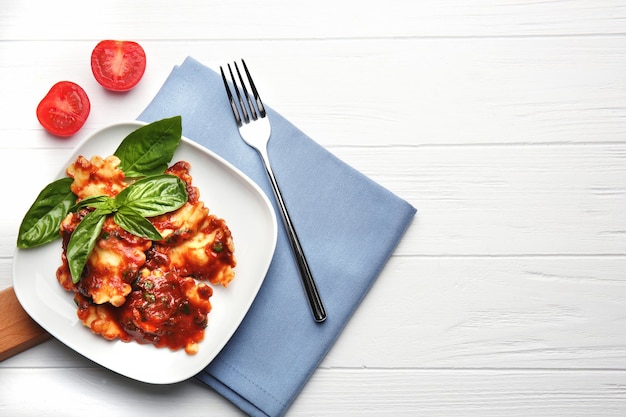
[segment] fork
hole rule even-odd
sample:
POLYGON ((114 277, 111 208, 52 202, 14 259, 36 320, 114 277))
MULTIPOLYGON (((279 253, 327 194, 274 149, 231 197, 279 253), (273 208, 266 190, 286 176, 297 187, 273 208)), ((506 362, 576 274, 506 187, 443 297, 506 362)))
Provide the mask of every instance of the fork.
POLYGON ((314 318, 316 322, 323 322, 326 318, 326 312, 310 269, 281 193, 280 189, 271 167, 267 151, 267 147, 271 134, 271 125, 266 111, 243 58, 242 61, 243 67, 256 104, 256 108, 250 96, 242 75, 236 62, 233 63, 239 82, 239 86, 229 63, 227 66, 237 99, 236 102, 222 67, 220 65, 220 70, 230 105, 242 139, 250 146, 257 151, 262 160, 277 203, 280 209, 281 215, 288 237, 300 274, 305 292, 314 318))

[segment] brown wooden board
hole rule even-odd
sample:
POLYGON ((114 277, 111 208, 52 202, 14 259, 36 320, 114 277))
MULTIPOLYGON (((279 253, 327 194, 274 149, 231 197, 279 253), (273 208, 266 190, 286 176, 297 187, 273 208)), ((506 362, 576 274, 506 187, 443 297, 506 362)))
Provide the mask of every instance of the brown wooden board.
POLYGON ((50 338, 49 334, 34 321, 30 317, 23 309, 18 300, 12 287, 0 291, 0 361, 12 356, 40 343, 50 338))

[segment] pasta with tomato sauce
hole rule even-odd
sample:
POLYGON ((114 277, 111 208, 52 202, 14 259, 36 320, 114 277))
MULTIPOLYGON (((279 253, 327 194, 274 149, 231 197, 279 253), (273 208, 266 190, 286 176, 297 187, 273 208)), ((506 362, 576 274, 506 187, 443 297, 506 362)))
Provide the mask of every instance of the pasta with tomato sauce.
MULTIPOLYGON (((74 293, 78 316, 82 323, 93 332, 109 340, 133 341, 176 350, 184 349, 188 354, 197 354, 212 307, 210 300, 213 294, 212 285, 228 286, 235 275, 236 260, 231 232, 224 220, 212 214, 200 199, 200 192, 193 184, 188 161, 179 161, 169 167, 165 173, 177 176, 184 182, 188 198, 186 203, 175 211, 148 219, 163 238, 157 242, 129 233, 116 224, 110 216, 106 218, 93 250, 89 255, 79 281, 73 283, 67 258, 67 249, 71 236, 82 220, 93 209, 85 208, 69 213, 61 223, 62 248, 61 263, 57 270, 57 280, 63 288, 74 293)), ((80 200, 97 195, 115 196, 130 184, 119 167, 121 161, 115 156, 85 158, 81 156, 65 170, 72 180, 71 190, 80 200)))

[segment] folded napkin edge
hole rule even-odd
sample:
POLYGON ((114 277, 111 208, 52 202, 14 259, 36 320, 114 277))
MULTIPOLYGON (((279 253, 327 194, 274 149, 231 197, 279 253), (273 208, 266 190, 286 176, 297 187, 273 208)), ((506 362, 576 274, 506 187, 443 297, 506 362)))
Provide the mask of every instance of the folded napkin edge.
MULTIPOLYGON (((207 367, 196 376, 201 381, 227 398, 244 411, 249 413, 255 411, 249 415, 258 415, 279 416, 286 412, 314 374, 316 369, 326 356, 354 315, 358 307, 367 296, 380 275, 413 222, 417 209, 406 201, 405 212, 398 216, 404 219, 397 231, 398 235, 394 245, 390 250, 385 258, 380 260, 377 268, 372 270, 371 277, 363 291, 360 291, 358 299, 351 300, 354 306, 347 315, 338 320, 341 324, 333 329, 333 337, 328 340, 315 362, 311 362, 311 367, 306 372, 306 377, 297 382, 293 387, 294 391, 287 401, 282 400, 271 392, 259 385, 241 369, 218 355, 207 367), (264 411, 264 407, 260 404, 254 404, 247 398, 239 394, 229 383, 241 383, 242 379, 253 390, 277 406, 283 411, 278 414, 264 411), (229 382, 229 376, 222 371, 222 365, 240 377, 229 375, 233 380, 229 382)), ((260 397, 256 396, 257 402, 260 397)), ((325 325, 321 322, 320 326, 325 325)))
MULTIPOLYGON (((252 367, 252 375, 245 378, 256 386, 255 391, 259 392, 259 388, 269 384, 270 388, 276 387, 277 393, 264 397, 272 399, 272 405, 247 389, 243 383, 243 378, 237 379, 237 374, 244 374, 245 370, 231 368, 232 377, 230 381, 220 373, 216 375, 211 373, 221 362, 226 369, 234 356, 235 360, 248 349, 234 349, 230 352, 221 352, 207 368, 195 377, 228 399, 245 412, 251 415, 275 416, 284 414, 291 405, 335 342, 363 299, 369 292, 408 229, 417 211, 414 206, 344 162, 324 148, 316 144, 321 149, 329 153, 337 160, 337 164, 350 167, 357 176, 349 180, 360 182, 363 187, 367 188, 363 181, 376 186, 385 191, 382 195, 394 198, 394 206, 402 219, 394 222, 393 247, 386 247, 384 256, 380 256, 369 272, 369 277, 361 285, 368 287, 363 291, 359 291, 358 298, 353 296, 354 305, 346 315, 340 319, 341 323, 325 336, 319 343, 319 349, 309 363, 305 364, 306 374, 298 377, 297 387, 294 391, 293 381, 265 381, 267 376, 254 374, 256 367, 252 367), (234 382, 232 386, 226 382, 234 382)), ((185 114, 191 129, 185 136, 229 160, 229 155, 243 160, 239 154, 234 153, 232 146, 240 146, 240 142, 228 143, 222 150, 226 155, 211 148, 216 143, 206 141, 212 138, 207 132, 206 123, 203 119, 207 111, 218 110, 220 117, 229 117, 233 115, 227 107, 222 108, 222 99, 211 101, 211 97, 223 96, 223 86, 216 72, 189 55, 181 65, 176 66, 155 98, 139 116, 139 120, 154 119, 172 112, 185 114), (209 91, 212 95, 206 96, 209 91)), ((247 342, 249 335, 258 324, 253 320, 246 326, 240 326, 237 332, 243 332, 244 336, 237 340, 247 342)), ((268 359, 272 364, 276 360, 274 351, 268 359)), ((308 136, 300 130, 302 136, 308 136)))

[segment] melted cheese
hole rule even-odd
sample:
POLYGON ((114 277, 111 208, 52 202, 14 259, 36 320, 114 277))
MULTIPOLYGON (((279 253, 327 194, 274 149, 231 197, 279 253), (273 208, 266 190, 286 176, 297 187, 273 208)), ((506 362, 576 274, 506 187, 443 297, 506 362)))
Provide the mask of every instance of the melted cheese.
POLYGON ((164 248, 157 244, 155 246, 155 251, 164 251, 169 257, 169 267, 184 276, 192 276, 201 280, 207 280, 216 285, 227 286, 234 277, 233 267, 237 264, 234 255, 232 236, 224 221, 212 215, 205 217, 196 234, 175 246, 164 248))
POLYGON ((209 211, 202 202, 187 202, 176 211, 164 215, 152 218, 151 222, 163 237, 162 243, 168 245, 174 245, 178 243, 191 238, 196 234, 208 215, 209 211))
POLYGON ((137 274, 140 268, 145 262, 146 258, 145 251, 150 248, 152 244, 150 240, 137 237, 123 230, 109 217, 105 222, 101 235, 87 261, 86 273, 79 283, 91 297, 96 304, 110 303, 117 307, 121 306, 125 301, 125 297, 131 292, 130 284, 137 274))
MULTIPOLYGON (((166 172, 179 177, 185 182, 189 200, 176 211, 149 219, 164 238, 157 243, 135 236, 122 229, 108 216, 78 284, 72 283, 65 251, 71 235, 89 210, 84 208, 77 213, 71 213, 62 221, 61 230, 63 245, 62 264, 57 270, 57 279, 66 290, 74 292, 80 321, 95 333, 109 339, 132 340, 172 349, 183 349, 189 354, 197 354, 211 308, 212 288, 201 280, 207 280, 213 284, 227 286, 234 276, 235 258, 231 233, 224 220, 209 214, 209 210, 199 198, 199 192, 192 184, 188 162, 180 161, 171 166, 166 172)), ((74 181, 71 188, 79 200, 96 195, 116 196, 127 184, 124 174, 119 168, 120 160, 114 156, 103 159, 97 156, 88 160, 80 156, 66 171, 74 181)))
POLYGON ((124 172, 119 168, 120 160, 115 156, 110 156, 104 159, 96 155, 89 160, 80 155, 75 162, 67 168, 66 172, 69 177, 74 179, 70 189, 77 195, 80 200, 90 196, 102 195, 115 196, 126 186, 124 172))
POLYGON ((113 310, 107 304, 101 305, 95 305, 87 298, 79 294, 75 295, 75 301, 78 307, 77 314, 83 325, 91 329, 93 333, 98 334, 109 340, 120 339, 128 342, 131 338, 117 321, 113 310))

